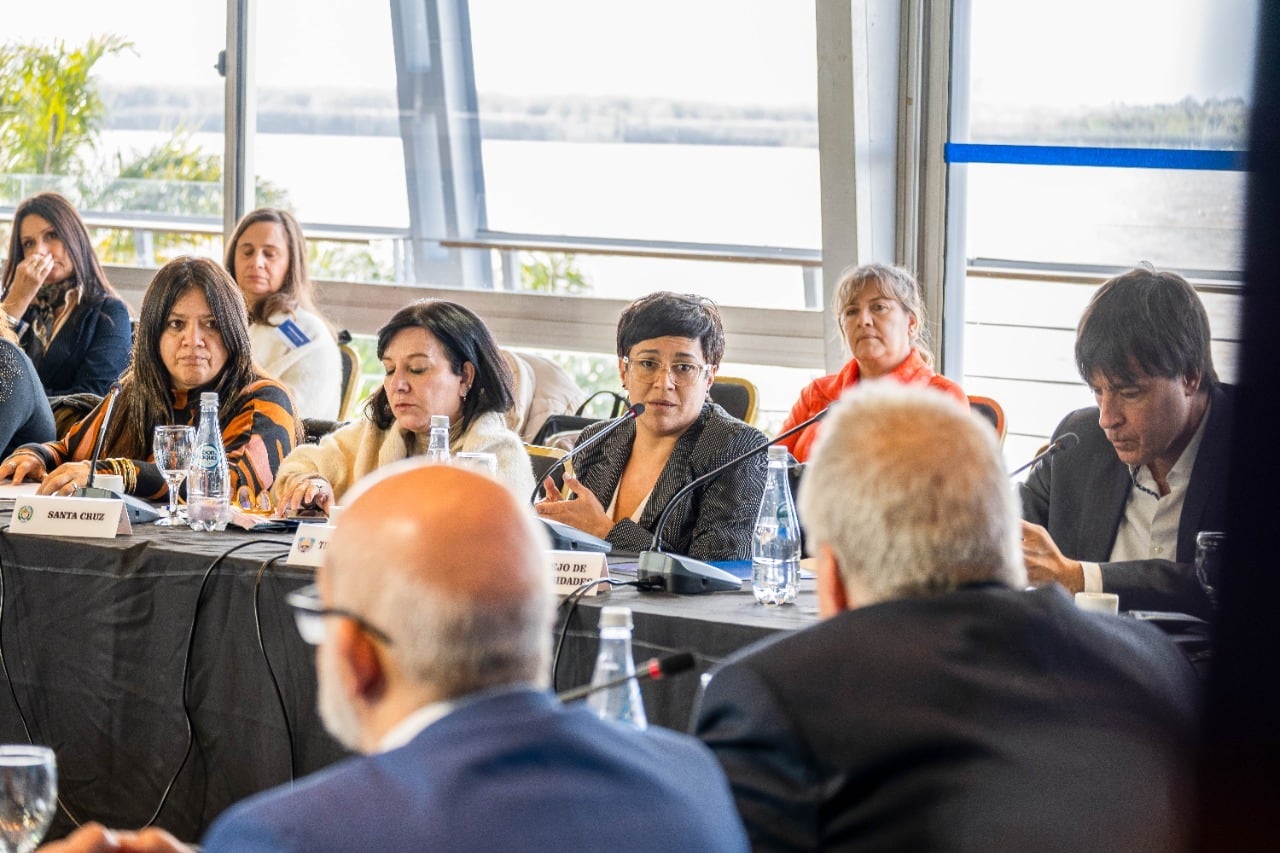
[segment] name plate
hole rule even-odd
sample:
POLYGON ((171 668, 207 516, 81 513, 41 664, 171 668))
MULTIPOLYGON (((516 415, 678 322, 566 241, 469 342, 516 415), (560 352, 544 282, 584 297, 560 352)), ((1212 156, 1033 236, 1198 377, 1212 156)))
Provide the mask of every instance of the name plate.
POLYGON ((324 556, 335 526, 327 523, 303 523, 297 527, 290 552, 286 561, 287 565, 318 567, 323 563, 324 556))
MULTIPOLYGON (((553 550, 549 551, 555 570, 555 592, 561 596, 567 596, 585 583, 609 576, 605 554, 600 552, 553 550)), ((608 584, 598 584, 583 595, 598 595, 608 590, 608 584)))
POLYGON ((22 534, 99 538, 114 538, 119 534, 131 534, 131 526, 122 499, 27 495, 15 499, 10 531, 22 534))

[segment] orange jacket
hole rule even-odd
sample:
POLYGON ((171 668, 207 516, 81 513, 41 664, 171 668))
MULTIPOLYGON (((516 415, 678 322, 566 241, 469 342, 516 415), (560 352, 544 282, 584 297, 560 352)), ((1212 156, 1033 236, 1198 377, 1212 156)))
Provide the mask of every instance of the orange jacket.
MULTIPOLYGON (((816 414, 836 400, 845 389, 857 383, 860 378, 859 365, 855 359, 850 359, 838 373, 818 378, 804 388, 780 431, 785 431, 816 414)), ((968 401, 965 393, 959 385, 949 379, 934 372, 914 347, 908 357, 888 375, 901 383, 927 385, 949 394, 967 407, 968 401)), ((807 461, 822 423, 813 425, 782 442, 799 462, 807 461)))

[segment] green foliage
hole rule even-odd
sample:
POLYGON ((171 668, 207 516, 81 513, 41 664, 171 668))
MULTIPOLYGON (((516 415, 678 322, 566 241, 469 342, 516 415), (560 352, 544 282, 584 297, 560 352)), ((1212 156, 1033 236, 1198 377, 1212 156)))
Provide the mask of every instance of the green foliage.
POLYGON ((527 256, 529 260, 521 265, 521 288, 527 291, 565 295, 583 295, 591 292, 593 286, 577 266, 575 253, 568 253, 529 252, 527 256))
POLYGON ((0 171, 40 174, 74 174, 82 172, 86 166, 83 156, 92 150, 102 126, 105 109, 92 74, 93 68, 102 57, 133 49, 133 43, 117 35, 90 37, 82 47, 69 48, 60 40, 47 47, 34 44, 7 43, 0 46, 0 171))
MULTIPOLYGON (((67 193, 68 182, 76 188, 80 206, 90 209, 130 212, 220 216, 223 208, 221 156, 200 151, 189 130, 179 126, 170 137, 141 152, 117 153, 107 171, 94 158, 106 111, 93 70, 102 57, 133 49, 133 43, 117 35, 92 36, 82 47, 69 47, 59 40, 48 45, 13 43, 0 44, 0 173, 5 173, 0 188, 3 197, 14 201, 40 188, 53 187, 67 193)), ((217 256, 221 251, 221 236, 202 236, 184 232, 139 232, 122 229, 96 229, 96 248, 103 262, 160 264, 181 253, 197 252, 217 256)), ((259 205, 289 207, 287 192, 259 178, 256 189, 259 205)))
POLYGON ((395 280, 394 269, 388 264, 381 263, 375 256, 368 244, 360 245, 312 240, 308 240, 308 265, 312 278, 370 282, 391 282, 395 280))

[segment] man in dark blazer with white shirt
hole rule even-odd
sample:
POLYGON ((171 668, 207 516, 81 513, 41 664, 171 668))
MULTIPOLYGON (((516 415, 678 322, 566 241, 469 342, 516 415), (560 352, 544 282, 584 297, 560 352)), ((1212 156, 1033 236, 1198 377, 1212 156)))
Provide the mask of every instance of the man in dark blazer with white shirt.
POLYGON ((714 672, 695 713, 696 731, 724 766, 755 850, 1178 851, 1188 843, 1197 679, 1185 659, 1159 630, 1126 617, 1080 611, 1057 585, 1026 592, 1017 501, 989 426, 928 390, 870 383, 846 395, 828 417, 800 491, 800 513, 815 549, 820 624, 740 652, 714 672))
POLYGON ((1210 602, 1196 577, 1194 563, 1197 532, 1225 530, 1232 403, 1231 390, 1219 382, 1210 353, 1210 329, 1204 307, 1191 285, 1175 273, 1139 268, 1107 281, 1095 294, 1079 322, 1074 359, 1099 405, 1070 413, 1054 431, 1054 440, 1069 432, 1079 436, 1078 447, 1052 455, 1037 465, 1022 486, 1024 555, 1031 582, 1057 582, 1070 591, 1118 592, 1121 609, 1176 611, 1210 617, 1210 602))

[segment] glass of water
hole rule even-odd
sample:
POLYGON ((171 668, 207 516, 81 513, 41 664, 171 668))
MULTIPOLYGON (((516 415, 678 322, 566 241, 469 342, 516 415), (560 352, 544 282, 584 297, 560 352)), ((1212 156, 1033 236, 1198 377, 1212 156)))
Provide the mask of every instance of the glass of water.
POLYGON ((497 459, 495 454, 488 452, 460 452, 453 455, 450 461, 452 465, 493 477, 497 476, 497 459))
POLYGON ((0 853, 29 853, 34 850, 44 836, 55 812, 57 801, 56 759, 53 751, 47 747, 26 745, 2 745, 0 749, 0 853))
POLYGON ((153 441, 153 453, 156 464, 168 486, 168 516, 155 522, 162 526, 178 526, 185 523, 180 517, 177 505, 177 496, 178 490, 190 467, 193 452, 195 431, 192 426, 169 425, 160 425, 155 427, 153 441))

